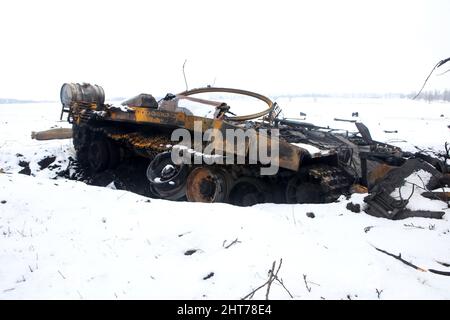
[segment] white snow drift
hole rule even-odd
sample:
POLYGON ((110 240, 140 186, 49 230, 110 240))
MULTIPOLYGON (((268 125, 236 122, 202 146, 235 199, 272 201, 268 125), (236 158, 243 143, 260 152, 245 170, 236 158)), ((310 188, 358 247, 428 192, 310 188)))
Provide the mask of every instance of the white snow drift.
MULTIPOLYGON (((450 226, 448 205, 441 201, 416 198, 410 204, 431 210, 442 210, 446 212, 442 220, 415 218, 397 221, 371 217, 364 213, 353 213, 345 208, 349 201, 363 205, 364 195, 354 195, 348 200, 341 198, 337 203, 325 204, 281 205, 267 204, 244 208, 223 204, 186 203, 151 199, 121 190, 89 186, 80 182, 54 178, 56 174, 49 168, 41 170, 36 162, 48 155, 56 155, 56 163, 64 167, 74 152, 71 141, 35 141, 30 139, 30 132, 67 124, 55 122, 59 112, 58 105, 32 104, 28 105, 0 105, 0 177, 0 299, 133 299, 240 299, 265 282, 273 262, 283 260, 279 275, 289 292, 276 282, 271 288, 269 299, 310 299, 450 299, 450 277, 417 270, 375 249, 381 248, 425 269, 450 270, 439 262, 450 263, 450 226), (21 168, 19 161, 30 161, 31 176, 16 174, 21 168), (308 212, 314 213, 314 219, 307 216, 308 212)), ((414 146, 440 150, 448 137, 448 105, 415 103, 394 100, 380 101, 358 104, 351 100, 347 106, 341 102, 301 100, 280 102, 290 117, 301 111, 308 113, 308 121, 335 124, 333 117, 349 117, 352 111, 357 111, 376 139, 393 142, 404 148, 414 150, 414 146), (384 130, 397 130, 398 134, 386 134, 384 130)), ((265 290, 259 290, 253 298, 265 299, 265 290)), ((426 173, 417 172, 425 180, 426 173)))

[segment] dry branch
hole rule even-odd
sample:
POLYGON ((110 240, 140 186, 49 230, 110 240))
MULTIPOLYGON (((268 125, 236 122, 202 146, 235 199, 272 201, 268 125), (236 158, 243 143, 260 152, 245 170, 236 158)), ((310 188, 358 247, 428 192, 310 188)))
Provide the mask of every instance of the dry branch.
POLYGON ((446 267, 450 267, 450 263, 447 263, 439 261, 436 260, 436 262, 446 267))
POLYGON ((269 296, 272 283, 276 280, 280 285, 284 288, 291 298, 293 298, 293 296, 284 284, 283 280, 278 277, 278 274, 281 268, 282 263, 282 259, 280 259, 278 267, 275 273, 276 263, 276 261, 273 262, 272 267, 269 271, 268 273, 269 277, 267 281, 258 287, 242 298, 240 300, 251 299, 257 291, 267 286, 266 293, 265 298, 266 296, 266 300, 269 300, 269 296))
MULTIPOLYGON (((267 301, 268 299, 271 285, 274 279, 274 270, 276 265, 276 263, 274 260, 272 267, 272 268, 269 272, 269 279, 267 284, 266 297, 265 295, 267 301)), ((281 259, 280 261, 279 268, 278 268, 276 273, 275 275, 278 274, 279 269, 281 266, 281 259)))
POLYGON ((450 276, 450 272, 446 271, 442 271, 438 270, 430 269, 423 268, 416 265, 403 259, 401 256, 401 254, 397 255, 395 255, 384 250, 376 247, 374 247, 376 250, 394 258, 400 261, 408 266, 413 268, 419 271, 424 272, 428 272, 426 271, 433 273, 446 276, 450 276))
POLYGON ((380 299, 381 294, 383 291, 384 290, 380 290, 376 288, 376 291, 378 299, 380 299))
POLYGON ((408 227, 420 229, 425 229, 425 228, 421 226, 417 226, 412 223, 410 224, 404 224, 405 227, 408 227))
POLYGON ((306 288, 308 291, 309 292, 311 292, 311 287, 308 286, 308 283, 306 279, 307 279, 307 275, 305 274, 303 274, 303 277, 306 288))
POLYGON ((226 239, 223 243, 223 247, 226 249, 230 248, 233 245, 237 243, 241 243, 242 242, 237 239, 239 238, 237 238, 230 243, 230 244, 225 246, 225 245, 227 241, 226 239))

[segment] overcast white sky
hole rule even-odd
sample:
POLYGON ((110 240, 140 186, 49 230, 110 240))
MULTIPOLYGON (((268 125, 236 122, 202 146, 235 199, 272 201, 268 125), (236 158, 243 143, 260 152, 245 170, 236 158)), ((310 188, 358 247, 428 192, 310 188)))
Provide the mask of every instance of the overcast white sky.
MULTIPOLYGON (((442 0, 312 1, 236 1, 232 0, 224 1, 107 1, 1 0, 0 5, 0 97, 42 99, 59 99, 59 89, 63 82, 89 82, 104 86, 107 97, 133 95, 144 91, 159 96, 169 92, 175 93, 185 89, 181 66, 187 58, 186 70, 189 86, 197 87, 215 83, 216 86, 238 87, 258 91, 264 94, 319 92, 343 93, 360 92, 393 92, 418 90, 427 74, 437 61, 450 56, 450 1, 442 0)), ((450 87, 450 73, 430 79, 430 87, 450 87)))

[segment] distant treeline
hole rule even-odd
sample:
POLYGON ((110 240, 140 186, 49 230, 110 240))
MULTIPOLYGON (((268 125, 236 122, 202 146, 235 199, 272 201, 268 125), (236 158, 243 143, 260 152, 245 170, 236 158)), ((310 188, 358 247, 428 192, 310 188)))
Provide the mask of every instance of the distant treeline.
POLYGON ((39 102, 41 101, 26 100, 14 99, 10 99, 0 98, 0 104, 7 104, 24 103, 34 103, 39 102))
MULTIPOLYGON (((313 93, 295 94, 285 94, 273 96, 276 98, 332 98, 367 99, 365 98, 374 99, 413 99, 417 94, 417 92, 412 92, 410 93, 354 93, 332 94, 317 94, 313 93)), ((450 102, 450 89, 448 90, 437 90, 423 91, 415 100, 436 101, 445 101, 450 102)))
POLYGON ((304 93, 302 94, 288 94, 274 95, 274 98, 333 98, 357 99, 364 99, 368 98, 371 99, 392 99, 396 98, 405 99, 409 98, 410 94, 400 93, 349 93, 335 94, 337 93, 328 94, 304 93))
MULTIPOLYGON (((447 90, 436 90, 422 91, 422 93, 415 99, 418 100, 424 100, 429 102, 434 101, 445 101, 450 102, 450 89, 445 89, 447 90)), ((416 93, 411 93, 406 97, 411 99, 413 98, 418 94, 416 93)))
MULTIPOLYGON (((356 98, 383 99, 413 99, 417 94, 417 92, 412 92, 408 94, 404 93, 351 93, 333 94, 313 93, 291 94, 283 94, 271 96, 276 99, 281 98, 348 98, 352 99, 356 98)), ((422 91, 420 95, 415 100, 422 100, 430 102, 433 101, 443 101, 450 102, 450 88, 445 90, 436 90, 422 91)), ((27 100, 4 98, 0 98, 0 104, 33 103, 40 103, 45 102, 52 103, 57 102, 48 100, 44 101, 36 100, 27 100)), ((122 101, 127 99, 123 97, 115 97, 107 100, 110 101, 122 101)), ((230 100, 230 97, 226 98, 230 100)))
POLYGON ((4 98, 0 98, 0 104, 15 104, 42 103, 55 103, 58 101, 50 100, 34 100, 18 99, 4 98))

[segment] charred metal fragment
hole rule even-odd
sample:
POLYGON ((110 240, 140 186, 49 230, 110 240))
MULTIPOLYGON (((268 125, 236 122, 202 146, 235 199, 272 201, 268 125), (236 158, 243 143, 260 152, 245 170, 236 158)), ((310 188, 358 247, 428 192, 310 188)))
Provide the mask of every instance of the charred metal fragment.
POLYGON ((410 199, 396 199, 391 195, 394 190, 401 187, 405 184, 405 179, 415 172, 422 170, 431 174, 430 180, 420 187, 426 190, 433 190, 439 186, 442 174, 438 171, 430 164, 420 159, 411 159, 406 161, 404 165, 390 170, 372 189, 369 195, 363 199, 367 204, 365 212, 371 215, 395 220, 413 217, 420 217, 441 219, 444 214, 444 211, 434 211, 412 210, 406 208, 410 199))
POLYGON ((450 198, 450 192, 440 191, 442 192, 436 191, 427 191, 420 194, 424 197, 433 200, 440 200, 445 202, 449 202, 450 198))

